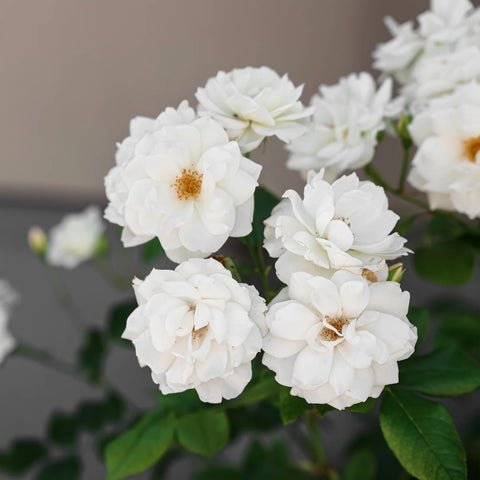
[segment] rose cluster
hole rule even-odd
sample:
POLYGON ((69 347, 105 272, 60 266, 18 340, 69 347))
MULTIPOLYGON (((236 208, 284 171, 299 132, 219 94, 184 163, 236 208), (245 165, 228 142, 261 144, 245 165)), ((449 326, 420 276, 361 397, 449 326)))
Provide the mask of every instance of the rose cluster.
POLYGON ((456 210, 473 219, 480 217, 480 110, 480 8, 474 8, 470 0, 431 0, 431 9, 419 15, 417 28, 411 21, 398 26, 392 18, 387 18, 387 25, 393 36, 391 40, 378 46, 374 53, 374 66, 386 74, 393 74, 401 86, 401 93, 410 112, 413 116, 413 121, 409 127, 411 137, 418 148, 409 177, 410 184, 427 194, 431 209, 456 210))
POLYGON ((263 349, 263 363, 275 372, 277 381, 311 403, 328 403, 340 409, 379 395, 385 385, 399 381, 397 362, 413 353, 417 332, 406 318, 410 295, 388 279, 387 261, 408 254, 404 239, 392 231, 399 217, 389 209, 384 189, 351 174, 329 183, 325 177, 325 168, 335 177, 346 169, 357 168, 371 160, 378 133, 386 128, 385 120, 399 114, 400 103, 391 101, 391 80, 386 81, 377 92, 372 76, 364 74, 343 79, 337 87, 321 87, 321 97, 315 97, 306 109, 299 100, 302 90, 267 67, 248 68, 219 73, 195 93, 199 103, 197 112, 184 101, 176 109, 168 108, 155 119, 138 117, 131 121, 129 137, 119 144, 115 164, 104 181, 109 202, 104 217, 123 227, 122 240, 125 246, 136 246, 158 237, 169 259, 179 264, 174 270, 153 270, 143 281, 133 280, 138 306, 128 319, 123 336, 133 342, 140 365, 150 367, 152 378, 164 395, 194 388, 202 401, 215 403, 238 396, 252 378, 251 360, 263 349), (208 256, 218 251, 229 237, 243 237, 251 233, 254 207, 254 193, 262 167, 245 156, 272 135, 287 143, 292 154, 289 165, 309 172, 303 198, 289 189, 265 222, 265 248, 276 261, 277 276, 286 285, 268 306, 255 288, 236 280, 222 262, 208 256))

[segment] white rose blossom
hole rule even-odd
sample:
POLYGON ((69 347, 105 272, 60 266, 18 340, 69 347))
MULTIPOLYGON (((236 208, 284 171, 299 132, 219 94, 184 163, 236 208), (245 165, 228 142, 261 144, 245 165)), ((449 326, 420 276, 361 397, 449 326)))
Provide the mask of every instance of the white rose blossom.
POLYGON ((212 403, 237 397, 251 379, 251 361, 262 348, 262 337, 266 334, 265 313, 266 309, 265 302, 254 287, 236 282, 228 271, 215 259, 191 259, 177 266, 176 271, 155 269, 142 281, 135 279, 134 286, 139 306, 129 317, 123 337, 133 342, 140 365, 151 368, 153 380, 164 394, 180 392, 194 388, 202 401, 212 403))
POLYGON ((410 252, 403 245, 407 241, 396 233, 390 233, 400 217, 388 208, 388 200, 383 189, 369 181, 360 181, 355 173, 341 177, 331 185, 323 179, 323 171, 316 175, 311 171, 302 199, 294 190, 289 190, 283 195, 284 199, 272 210, 272 216, 265 221, 265 239, 264 246, 271 256, 278 259, 275 265, 277 276, 288 285, 291 274, 298 271, 309 272, 316 275, 330 275, 334 272, 329 269, 347 269, 354 273, 363 273, 364 267, 375 273, 384 271, 384 261, 394 259, 410 252))
POLYGON ((374 79, 369 73, 363 72, 344 77, 336 84, 331 86, 323 85, 319 87, 320 94, 312 97, 310 105, 316 110, 306 132, 287 146, 291 154, 287 164, 288 168, 305 172, 311 169, 318 171, 325 168, 330 178, 349 169, 361 168, 372 160, 377 142, 377 134, 386 128, 385 119, 398 115, 402 107, 401 99, 392 102, 392 80, 387 78, 378 90, 374 79))
POLYGON ((17 293, 13 291, 9 284, 4 280, 0 280, 0 363, 4 360, 7 355, 12 351, 16 344, 14 337, 11 334, 8 329, 8 322, 9 320, 11 307, 18 299, 17 293))
POLYGON ((415 30, 412 22, 407 22, 399 25, 390 17, 386 17, 385 22, 393 38, 389 41, 379 44, 374 52, 374 67, 389 75, 394 75, 398 83, 405 84, 411 81, 411 72, 416 66, 417 62, 421 62, 425 57, 453 51, 458 45, 474 41, 475 33, 480 25, 480 14, 478 10, 474 10, 472 3, 468 0, 431 0, 430 9, 417 16, 418 26, 415 30))
POLYGON ((55 225, 49 232, 48 245, 46 255, 46 261, 49 265, 62 267, 70 269, 74 268, 94 255, 105 228, 103 223, 100 209, 94 205, 86 208, 83 212, 69 214, 64 217, 59 224, 55 225))
POLYGON ((472 219, 480 216, 480 85, 475 82, 458 88, 454 94, 443 97, 431 102, 429 109, 416 116, 409 128, 412 137, 418 148, 412 162, 412 169, 407 180, 416 188, 427 193, 430 207, 436 209, 454 210, 465 214, 472 219))
POLYGON ((194 121, 197 117, 195 111, 189 106, 188 101, 183 100, 177 108, 168 107, 155 119, 140 116, 133 118, 130 122, 130 135, 121 142, 117 144, 117 150, 115 156, 116 166, 111 169, 105 178, 105 183, 106 193, 109 203, 105 211, 105 218, 110 222, 125 226, 124 215, 124 210, 125 204, 128 194, 128 183, 124 178, 125 167, 134 157, 135 148, 138 142, 146 135, 160 129, 165 126, 173 125, 188 124, 194 121))
POLYGON ((480 81, 480 46, 472 45, 465 45, 451 52, 443 52, 422 57, 416 64, 411 73, 411 79, 402 92, 411 111, 415 114, 427 109, 431 100, 447 94, 453 93, 455 89, 474 80, 480 81))
POLYGON ((105 214, 107 219, 124 227, 122 237, 123 244, 128 247, 142 244, 157 236, 168 257, 177 263, 192 257, 205 257, 218 250, 230 236, 245 236, 251 231, 254 205, 253 195, 261 169, 260 165, 242 156, 238 144, 228 140, 227 134, 221 125, 211 118, 198 118, 186 123, 166 125, 144 136, 135 146, 133 157, 124 164, 114 167, 115 173, 110 172, 106 177, 107 195, 110 202, 105 214))
POLYGON ((398 383, 398 361, 409 357, 413 352, 417 337, 416 328, 410 324, 406 316, 409 303, 409 293, 401 291, 399 284, 395 282, 384 282, 370 283, 358 276, 342 271, 337 271, 330 280, 302 272, 294 273, 288 288, 286 300, 272 303, 267 315, 268 334, 265 338, 263 363, 276 373, 276 379, 280 384, 291 387, 291 395, 303 397, 308 403, 329 404, 338 409, 343 409, 357 403, 366 401, 368 397, 378 398, 385 385, 398 383))
POLYGON ((264 138, 275 135, 283 142, 289 142, 300 135, 305 131, 304 122, 313 112, 313 108, 305 108, 299 99, 302 93, 303 86, 295 87, 286 74, 282 78, 270 68, 264 66, 258 68, 250 67, 235 69, 227 73, 220 70, 216 76, 208 80, 204 88, 198 88, 196 95, 199 105, 199 114, 213 117, 222 124, 227 131, 230 139, 237 140, 243 153, 247 153, 257 148, 264 138))

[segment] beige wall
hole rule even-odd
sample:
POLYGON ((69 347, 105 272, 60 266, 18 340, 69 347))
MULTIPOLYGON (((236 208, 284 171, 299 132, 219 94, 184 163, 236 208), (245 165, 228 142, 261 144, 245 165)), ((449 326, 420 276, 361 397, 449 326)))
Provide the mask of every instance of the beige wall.
MULTIPOLYGON (((177 105, 184 97, 193 102, 195 90, 219 70, 248 65, 269 65, 281 73, 288 72, 294 83, 305 83, 304 102, 308 100, 319 84, 335 82, 339 76, 369 68, 373 45, 388 36, 382 22, 383 15, 390 13, 402 21, 427 8, 428 0, 89 0, 0 0, 0 197, 81 198, 103 199, 103 177, 113 163, 115 144, 127 134, 129 119, 137 114, 155 116, 167 105, 177 105)), ((269 141, 265 155, 257 157, 265 166, 261 182, 280 193, 289 185, 300 186, 297 175, 284 169, 285 151, 276 141, 269 141)))

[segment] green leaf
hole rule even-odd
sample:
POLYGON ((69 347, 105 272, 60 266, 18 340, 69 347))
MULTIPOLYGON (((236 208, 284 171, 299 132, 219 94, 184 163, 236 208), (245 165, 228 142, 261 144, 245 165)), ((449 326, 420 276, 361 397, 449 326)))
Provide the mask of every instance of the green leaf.
POLYGON ((377 475, 378 466, 374 455, 371 450, 365 448, 357 449, 350 458, 347 463, 343 477, 344 480, 375 480, 377 475))
POLYGON ((154 394, 156 396, 159 406, 165 410, 165 412, 180 413, 189 413, 202 407, 202 403, 199 398, 195 390, 190 389, 183 392, 165 395, 159 391, 155 391, 154 394))
POLYGON ((121 338, 121 337, 125 329, 127 320, 130 315, 138 306, 136 300, 131 300, 115 306, 108 314, 108 331, 110 336, 112 340, 119 341, 123 343, 131 343, 121 338))
POLYGON ((38 480, 76 480, 80 478, 81 467, 80 462, 76 456, 70 456, 65 458, 58 460, 52 462, 43 467, 36 478, 38 480))
POLYGON ((380 425, 384 436, 389 446, 401 464, 411 475, 420 480, 466 480, 466 464, 465 453, 452 420, 445 408, 440 404, 421 398, 410 392, 397 389, 387 388, 382 404, 380 414, 380 425))
POLYGON ((414 260, 415 267, 418 273, 424 278, 442 285, 450 286, 459 285, 468 282, 473 277, 474 259, 474 253, 471 247, 457 241, 444 241, 428 247, 420 247, 415 251, 414 260))
POLYGON ((182 446, 193 453, 210 456, 214 454, 228 442, 229 434, 229 427, 228 418, 225 412, 221 411, 217 412, 212 410, 201 410, 201 411, 187 415, 179 419, 177 432, 179 441, 182 446))
POLYGON ((409 311, 407 316, 409 320, 413 325, 417 327, 417 332, 418 338, 416 346, 417 349, 423 342, 428 332, 429 320, 429 312, 427 308, 423 307, 410 307, 409 311))
POLYGON ((259 186, 255 189, 254 200, 255 204, 252 227, 252 232, 247 237, 253 246, 260 246, 263 244, 264 222, 271 214, 272 210, 280 201, 275 195, 263 187, 259 186))
POLYGON ((289 424, 297 420, 300 415, 307 410, 311 409, 312 405, 308 404, 304 399, 296 396, 292 396, 288 390, 281 392, 279 404, 281 418, 284 425, 289 424))
POLYGON ((54 413, 51 418, 48 427, 48 438, 54 443, 65 446, 71 446, 76 442, 77 436, 77 424, 76 419, 69 415, 61 413, 54 413))
POLYGON ((367 400, 361 403, 355 404, 350 407, 348 407, 345 409, 352 412, 363 413, 367 413, 371 411, 375 405, 377 399, 370 397, 367 400))
POLYGON ((125 412, 126 406, 124 400, 120 396, 113 392, 110 392, 102 406, 103 410, 103 414, 106 421, 117 422, 122 419, 125 412))
POLYGON ((158 257, 164 254, 164 250, 159 241, 158 238, 154 238, 144 245, 141 251, 141 260, 146 263, 150 263, 158 257))
POLYGON ((47 455, 47 449, 42 443, 36 440, 26 439, 21 439, 12 444, 8 450, 0 452, 0 471, 12 474, 23 474, 37 462, 47 455))
POLYGON ((96 402, 85 402, 80 405, 76 414, 77 421, 79 426, 86 430, 92 432, 96 432, 100 430, 106 422, 104 415, 105 411, 102 403, 96 402))
POLYGON ((259 380, 257 383, 249 385, 242 394, 235 402, 241 405, 248 405, 255 404, 264 400, 275 397, 277 395, 283 390, 282 386, 276 382, 273 375, 269 375, 259 380))
POLYGON ((465 311, 461 311, 458 306, 454 307, 441 307, 440 312, 437 316, 439 321, 435 336, 435 345, 438 347, 455 344, 462 348, 471 349, 478 348, 480 333, 480 315, 465 311))
POLYGON ((458 238, 465 232, 465 228, 456 218, 453 214, 441 211, 436 211, 427 226, 427 232, 430 237, 437 238, 444 240, 452 240, 458 238))
POLYGON ((410 388, 425 394, 435 396, 455 396, 472 392, 480 387, 480 365, 460 349, 453 347, 445 347, 425 355, 412 357, 400 363, 400 386, 410 388))
POLYGON ((98 329, 92 329, 87 331, 84 343, 79 355, 79 368, 84 371, 92 382, 98 382, 101 377, 101 372, 107 347, 105 338, 102 331, 98 329))
POLYGON ((175 429, 175 418, 171 415, 166 416, 161 412, 154 410, 145 415, 132 429, 127 431, 106 446, 106 450, 107 480, 114 480, 121 479, 134 474, 139 473, 149 468, 157 462, 165 453, 172 442, 175 429))

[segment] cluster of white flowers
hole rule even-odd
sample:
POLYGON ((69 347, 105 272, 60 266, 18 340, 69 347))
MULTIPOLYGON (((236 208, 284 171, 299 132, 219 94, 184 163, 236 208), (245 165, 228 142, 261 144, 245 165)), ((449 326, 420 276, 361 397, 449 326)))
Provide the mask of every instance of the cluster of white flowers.
MULTIPOLYGON (((105 227, 102 221, 101 213, 98 207, 91 206, 79 213, 69 214, 64 217, 59 224, 55 225, 49 232, 45 259, 48 264, 54 266, 58 266, 71 269, 77 266, 81 263, 89 259, 95 254, 104 231, 105 227)), ((31 232, 37 235, 30 235, 31 237, 41 235, 40 231, 36 229, 31 232)))
POLYGON ((323 172, 316 174, 311 172, 302 198, 290 189, 266 221, 265 247, 272 257, 277 257, 276 270, 278 277, 288 285, 272 303, 267 314, 268 333, 264 342, 264 364, 275 371, 277 382, 292 388, 291 394, 303 397, 310 403, 326 403, 340 409, 379 395, 385 385, 398 382, 398 361, 411 355, 416 341, 416 329, 406 320, 410 294, 401 291, 397 282, 387 281, 388 269, 385 261, 407 254, 408 250, 404 247, 405 239, 391 232, 399 217, 388 208, 388 201, 383 189, 370 182, 360 182, 355 174, 344 176, 330 184, 323 179, 323 172))
POLYGON ((195 94, 200 104, 196 113, 184 100, 177 109, 169 108, 156 119, 138 118, 131 121, 130 134, 118 147, 115 165, 105 179, 108 202, 105 218, 123 227, 122 240, 127 247, 137 245, 158 237, 168 257, 179 264, 175 270, 153 270, 144 281, 133 281, 139 307, 129 316, 123 336, 133 342, 140 365, 150 367, 153 379, 164 394, 195 389, 202 401, 215 403, 238 396, 252 377, 251 361, 263 348, 265 365, 275 371, 278 382, 292 388, 291 393, 314 403, 328 403, 340 409, 379 395, 385 384, 398 382, 397 362, 412 353, 417 333, 406 317, 410 295, 388 279, 387 261, 408 254, 404 239, 392 231, 399 217, 389 209, 384 190, 370 182, 361 182, 355 174, 341 177, 332 184, 324 180, 325 168, 336 176, 346 169, 358 168, 371 160, 379 133, 386 128, 386 119, 398 114, 402 105, 391 99, 392 82, 388 79, 378 90, 372 77, 367 72, 340 80, 339 85, 320 87, 321 96, 315 96, 307 109, 298 101, 303 87, 294 87, 287 76, 281 77, 266 67, 220 72, 195 94), (253 197, 261 167, 244 156, 273 134, 290 145, 289 167, 310 171, 303 199, 290 189, 265 223, 265 248, 276 261, 276 274, 288 286, 274 300, 269 309, 254 287, 237 282, 219 260, 205 258, 218 250, 230 236, 245 236, 252 230, 253 197), (314 110, 314 120, 310 125, 306 121, 314 110))
POLYGON ((394 76, 400 84, 404 85, 403 92, 412 111, 416 112, 424 108, 430 99, 453 91, 457 86, 475 79, 480 79, 480 9, 475 9, 469 0, 431 0, 430 10, 419 15, 417 29, 411 21, 399 26, 392 18, 386 18, 386 24, 394 38, 378 46, 374 53, 374 66, 385 73, 394 76))
POLYGON ((397 26, 392 19, 387 19, 387 23, 394 37, 391 41, 378 46, 374 54, 376 67, 388 74, 393 74, 402 86, 402 94, 413 117, 409 130, 413 140, 418 148, 409 177, 410 185, 427 193, 431 209, 455 210, 473 218, 480 217, 480 156, 476 156, 480 148, 480 8, 474 8, 470 0, 431 0, 431 9, 418 16, 418 28, 414 28, 411 22, 397 26))
POLYGON ((104 215, 108 220, 123 227, 122 240, 125 246, 136 246, 157 237, 169 258, 178 263, 194 257, 204 258, 218 250, 230 236, 238 237, 247 235, 251 230, 253 214, 253 196, 262 167, 243 155, 256 148, 266 136, 275 135, 283 141, 289 141, 305 132, 304 121, 312 112, 298 101, 303 87, 295 87, 286 76, 282 77, 267 67, 254 68, 248 67, 227 73, 221 72, 207 82, 206 88, 199 88, 196 95, 199 101, 198 115, 184 100, 177 109, 167 108, 156 120, 137 116, 130 124, 130 136, 117 146, 116 164, 105 178, 106 191, 109 203, 104 215))
POLYGON ((4 360, 7 355, 12 351, 16 344, 15 340, 7 328, 10 315, 11 306, 17 301, 18 297, 17 293, 13 291, 9 284, 4 280, 0 280, 0 363, 4 360))
POLYGON ((400 97, 392 102, 392 79, 385 80, 378 90, 374 78, 368 73, 353 74, 341 79, 338 84, 330 86, 323 85, 319 87, 320 94, 312 97, 310 105, 315 108, 313 119, 309 124, 306 132, 287 146, 291 154, 287 164, 288 168, 300 171, 304 174, 311 169, 318 170, 326 168, 326 178, 332 180, 345 171, 362 167, 372 160, 377 142, 378 134, 386 129, 385 120, 396 116, 400 113, 403 101, 400 97))

